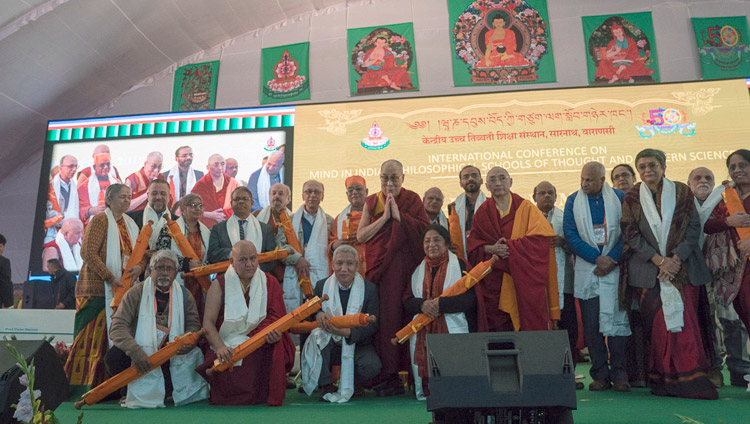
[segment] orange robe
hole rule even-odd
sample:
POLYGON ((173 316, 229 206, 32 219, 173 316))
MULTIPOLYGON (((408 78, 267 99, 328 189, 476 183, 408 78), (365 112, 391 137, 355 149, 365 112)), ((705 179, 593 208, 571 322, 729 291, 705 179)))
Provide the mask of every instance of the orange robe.
POLYGON ((94 199, 93 203, 89 198, 88 187, 88 183, 98 182, 100 186, 100 199, 104 199, 103 196, 107 187, 111 185, 109 179, 103 180, 98 180, 96 177, 87 179, 81 184, 78 187, 79 205, 79 215, 82 222, 86 225, 91 217, 85 216, 88 209, 99 204, 99 199, 94 199))
MULTIPOLYGON (((329 244, 328 248, 329 258, 329 271, 333 274, 332 263, 332 254, 333 256, 332 244, 339 239, 338 228, 338 218, 347 219, 347 217, 340 214, 334 219, 331 229, 331 233, 329 235, 329 244)), ((365 244, 356 243, 352 245, 358 252, 359 264, 358 272, 364 277, 366 272, 365 244)), ((348 228, 349 234, 356 234, 359 226, 362 214, 362 211, 350 211, 351 216, 348 220, 348 228)))
POLYGON ((560 319, 560 312, 557 288, 556 264, 551 242, 555 234, 551 226, 538 208, 515 193, 511 193, 512 199, 509 212, 501 218, 494 201, 489 199, 481 205, 474 215, 471 232, 466 244, 471 264, 486 260, 492 256, 484 251, 484 245, 493 244, 502 237, 506 238, 510 253, 508 258, 496 261, 493 265, 493 270, 476 288, 478 311, 478 331, 519 331, 550 330, 551 321, 560 319))
MULTIPOLYGON (((207 173, 201 179, 197 181, 191 192, 198 194, 202 197, 204 204, 204 212, 210 212, 220 208, 223 209, 224 213, 227 218, 233 214, 228 200, 231 193, 229 186, 233 181, 236 188, 236 180, 224 173, 224 181, 221 189, 217 193, 211 175, 207 173)), ((212 218, 202 217, 200 221, 210 229, 218 222, 212 218)))

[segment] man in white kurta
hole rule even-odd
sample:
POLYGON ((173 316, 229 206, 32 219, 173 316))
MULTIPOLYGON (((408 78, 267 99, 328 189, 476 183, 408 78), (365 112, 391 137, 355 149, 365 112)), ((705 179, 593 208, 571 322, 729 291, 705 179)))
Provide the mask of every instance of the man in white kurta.
POLYGON ((288 257, 283 284, 285 305, 288 313, 302 304, 303 296, 299 283, 300 275, 309 275, 311 282, 316 282, 329 277, 328 246, 328 238, 333 220, 331 216, 325 213, 320 204, 324 198, 324 185, 316 180, 309 180, 303 184, 302 196, 304 204, 295 212, 291 218, 295 234, 302 249, 302 255, 295 263, 291 264, 288 257))
POLYGON ((78 161, 73 155, 65 155, 60 159, 59 166, 60 171, 52 180, 49 185, 47 219, 54 218, 57 216, 61 217, 58 223, 47 228, 45 239, 45 243, 52 241, 61 228, 63 221, 72 218, 78 218, 79 214, 79 202, 77 184, 75 178, 75 174, 78 168, 78 161))
POLYGON ((141 377, 127 385, 127 393, 121 405, 130 408, 150 408, 163 407, 167 401, 178 406, 208 398, 208 385, 194 369, 203 362, 203 353, 193 345, 187 345, 180 348, 175 356, 161 366, 153 369, 149 357, 168 342, 188 332, 197 332, 201 327, 195 302, 191 294, 175 280, 179 266, 176 255, 172 251, 164 250, 156 253, 151 259, 149 276, 144 283, 135 286, 127 292, 113 317, 110 335, 114 345, 104 358, 110 374, 114 375, 134 365, 141 377))
POLYGON ((464 190, 449 206, 449 214, 457 213, 461 227, 462 239, 465 253, 468 259, 468 253, 466 249, 466 241, 470 234, 471 227, 474 213, 486 199, 485 194, 480 190, 483 183, 481 172, 478 168, 472 165, 468 165, 463 167, 459 174, 459 179, 460 185, 464 190))

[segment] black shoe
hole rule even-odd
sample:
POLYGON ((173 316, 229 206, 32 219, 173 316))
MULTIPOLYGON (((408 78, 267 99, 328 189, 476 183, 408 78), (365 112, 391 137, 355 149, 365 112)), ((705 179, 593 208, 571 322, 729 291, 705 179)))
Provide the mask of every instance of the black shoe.
POLYGON ((584 387, 584 383, 580 381, 576 381, 576 382, 575 386, 576 390, 583 390, 585 386, 584 387))
POLYGON ((297 384, 294 378, 290 377, 287 377, 286 380, 286 389, 293 389, 297 387, 297 384))
POLYGON ((748 381, 744 379, 744 374, 730 372, 730 384, 733 386, 738 387, 742 387, 747 388, 748 386, 748 381))
POLYGON ((375 389, 377 396, 382 397, 386 397, 400 395, 404 394, 405 392, 403 385, 400 384, 400 382, 389 382, 378 386, 377 385, 375 389))

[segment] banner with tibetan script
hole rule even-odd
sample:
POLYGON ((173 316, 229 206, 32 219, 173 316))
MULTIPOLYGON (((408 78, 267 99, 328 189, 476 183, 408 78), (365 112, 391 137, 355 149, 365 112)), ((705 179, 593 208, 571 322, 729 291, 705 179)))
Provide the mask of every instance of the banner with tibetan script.
POLYGON ((658 83, 660 79, 659 75, 658 62, 651 12, 643 12, 614 15, 586 16, 582 17, 584 37, 587 48, 586 52, 589 84, 658 83))
POLYGON ((350 92, 352 96, 398 92, 403 91, 414 91, 419 89, 414 40, 413 23, 398 24, 363 28, 349 29, 347 33, 347 40, 349 56, 349 78, 350 92))
POLYGON ((692 22, 700 58, 702 78, 707 80, 750 76, 750 49, 748 42, 747 17, 743 16, 735 17, 697 18, 692 18, 692 22))
POLYGON ((359 174, 366 179, 371 194, 379 190, 379 167, 384 160, 397 159, 403 163, 406 175, 404 187, 421 194, 432 186, 443 190, 446 205, 462 192, 458 175, 464 165, 476 165, 484 175, 495 165, 505 168, 513 179, 511 190, 530 199, 535 185, 542 181, 551 181, 557 188, 557 206, 563 206, 567 196, 580 188, 581 166, 590 161, 599 161, 609 170, 621 162, 633 166, 636 154, 644 148, 657 148, 667 152, 667 177, 677 181, 686 181, 690 171, 699 166, 709 167, 718 178, 728 175, 725 160, 730 151, 747 147, 747 136, 750 132, 750 100, 744 79, 649 85, 619 85, 563 89, 500 92, 439 97, 392 99, 296 106, 295 113, 293 199, 299 199, 304 181, 315 179, 334 189, 326 190, 326 210, 342 210, 348 203, 343 185, 346 177, 359 174))
POLYGON ((309 42, 301 43, 262 49, 261 68, 261 83, 260 104, 271 104, 285 102, 290 102, 310 99, 309 68, 309 42))
POLYGON ((454 86, 463 86, 554 82, 556 80, 546 0, 448 0, 454 86))
POLYGON ((216 92, 219 70, 219 61, 208 62, 186 65, 176 70, 173 91, 172 111, 190 111, 211 110, 215 109, 216 97, 216 92))

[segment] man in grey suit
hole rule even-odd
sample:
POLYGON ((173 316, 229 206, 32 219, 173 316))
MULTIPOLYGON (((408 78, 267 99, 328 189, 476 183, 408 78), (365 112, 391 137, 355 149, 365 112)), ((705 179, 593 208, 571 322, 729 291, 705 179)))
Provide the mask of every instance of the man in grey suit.
POLYGON ((6 238, 0 233, 0 307, 13 307, 13 286, 11 280, 11 268, 9 259, 3 256, 2 255, 4 251, 6 243, 6 238))
MULTIPOLYGON (((274 250, 277 246, 273 229, 267 224, 258 221, 256 217, 250 213, 253 205, 252 194, 247 187, 239 186, 231 194, 231 206, 233 213, 227 220, 216 224, 211 228, 207 257, 209 263, 215 263, 227 260, 231 257, 232 247, 238 240, 248 240, 254 243, 258 251, 265 252, 274 250)), ((259 265, 264 272, 270 272, 278 261, 271 261, 259 265)))

